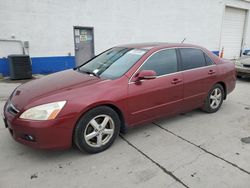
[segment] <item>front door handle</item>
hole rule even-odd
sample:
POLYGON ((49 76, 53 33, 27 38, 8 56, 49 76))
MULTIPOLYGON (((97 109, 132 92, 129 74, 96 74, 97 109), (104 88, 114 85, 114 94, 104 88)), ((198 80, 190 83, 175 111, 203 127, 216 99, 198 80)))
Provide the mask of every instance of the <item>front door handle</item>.
POLYGON ((177 84, 181 82, 182 82, 182 80, 177 78, 174 79, 170 82, 173 84, 177 84))
POLYGON ((211 75, 217 73, 213 70, 209 70, 208 74, 210 74, 211 75))

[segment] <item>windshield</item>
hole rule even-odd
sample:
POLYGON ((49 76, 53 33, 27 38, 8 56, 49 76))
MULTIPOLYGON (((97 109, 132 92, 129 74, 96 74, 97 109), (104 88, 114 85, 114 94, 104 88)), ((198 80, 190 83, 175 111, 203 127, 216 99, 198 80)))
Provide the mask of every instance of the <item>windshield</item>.
POLYGON ((137 49, 120 47, 116 47, 109 50, 101 54, 88 62, 80 67, 79 66, 79 71, 92 74, 101 77, 110 79, 114 79, 120 77, 124 74, 147 52, 147 50, 141 49, 137 49))

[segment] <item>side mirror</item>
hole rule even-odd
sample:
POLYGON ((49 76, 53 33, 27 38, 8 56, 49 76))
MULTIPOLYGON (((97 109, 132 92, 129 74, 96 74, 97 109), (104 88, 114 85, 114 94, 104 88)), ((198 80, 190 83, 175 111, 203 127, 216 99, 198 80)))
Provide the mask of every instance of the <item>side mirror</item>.
POLYGON ((136 77, 137 81, 142 80, 144 80, 155 79, 157 76, 156 72, 152 70, 143 70, 139 72, 136 77))

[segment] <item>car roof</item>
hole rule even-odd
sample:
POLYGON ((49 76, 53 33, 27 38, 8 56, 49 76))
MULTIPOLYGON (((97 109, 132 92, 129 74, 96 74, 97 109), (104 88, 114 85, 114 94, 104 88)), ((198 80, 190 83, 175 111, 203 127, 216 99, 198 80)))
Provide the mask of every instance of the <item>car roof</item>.
POLYGON ((145 49, 149 50, 154 49, 169 48, 178 47, 186 47, 199 48, 203 48, 200 46, 191 44, 183 43, 172 43, 158 42, 155 42, 151 43, 140 43, 128 44, 116 46, 119 47, 135 48, 140 49, 145 49))

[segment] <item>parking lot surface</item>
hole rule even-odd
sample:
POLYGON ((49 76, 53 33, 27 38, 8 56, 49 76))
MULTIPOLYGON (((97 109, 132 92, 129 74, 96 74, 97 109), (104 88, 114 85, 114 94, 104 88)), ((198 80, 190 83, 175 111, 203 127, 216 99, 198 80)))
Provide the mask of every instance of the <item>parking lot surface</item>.
MULTIPOLYGON (((137 187, 150 188, 155 187, 159 188, 164 187, 174 188, 189 187, 205 188, 206 187, 233 187, 238 188, 249 187, 250 183, 250 144, 240 142, 242 138, 250 136, 250 79, 242 79, 237 81, 236 89, 228 97, 218 112, 213 114, 207 114, 197 110, 171 118, 160 120, 129 130, 127 134, 119 136, 111 148, 101 153, 92 155, 80 152, 75 148, 62 151, 51 151, 37 150, 27 147, 15 142, 11 137, 2 120, 0 120, 0 187, 8 188, 23 187, 27 188, 32 187, 115 187, 137 187)), ((14 88, 21 83, 12 83, 0 82, 0 112, 2 112, 4 103, 14 88)))

